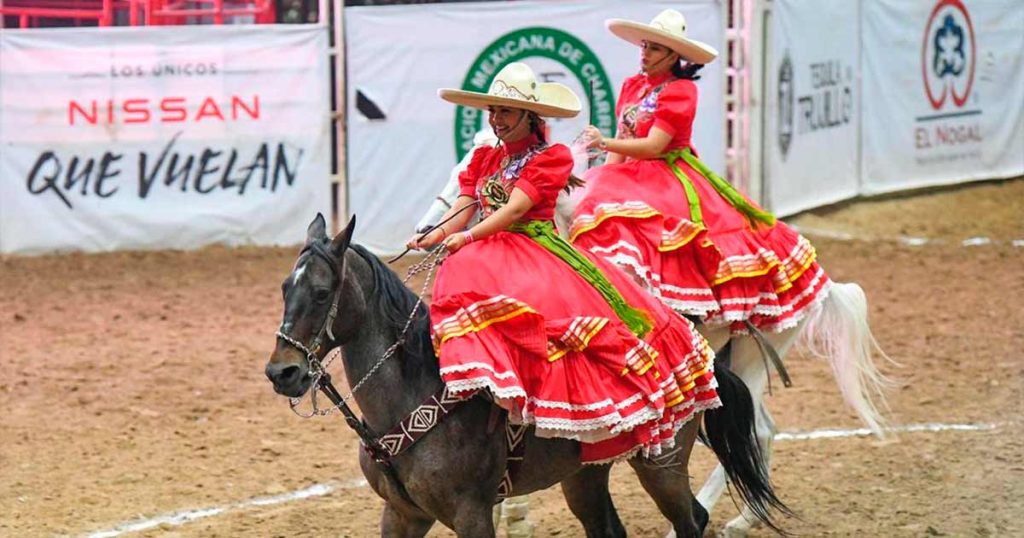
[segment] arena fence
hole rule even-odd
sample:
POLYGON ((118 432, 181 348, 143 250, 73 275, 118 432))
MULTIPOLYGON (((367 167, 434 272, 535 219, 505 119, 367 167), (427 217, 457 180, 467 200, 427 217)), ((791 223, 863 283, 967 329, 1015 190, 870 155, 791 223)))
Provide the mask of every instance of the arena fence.
POLYGON ((0 252, 21 254, 73 250, 99 251, 132 248, 191 248, 214 242, 234 244, 279 244, 300 241, 302 227, 316 210, 332 214, 337 224, 358 211, 361 241, 380 254, 397 249, 483 123, 481 114, 441 102, 433 92, 438 87, 484 88, 499 68, 511 61, 527 61, 546 79, 565 82, 585 98, 585 113, 575 121, 553 122, 554 139, 570 141, 587 121, 611 133, 615 128, 614 103, 621 80, 636 71, 636 50, 606 33, 602 20, 614 16, 646 21, 666 6, 683 10, 694 35, 723 52, 704 72, 694 142, 705 161, 781 216, 861 195, 1024 174, 1024 4, 1010 0, 966 4, 958 0, 909 3, 892 0, 732 0, 559 2, 546 0, 341 8, 338 2, 319 1, 315 25, 250 25, 278 19, 268 0, 182 2, 167 0, 4 0, 0 12, 8 29, 0 33, 0 214, 4 215, 0 252), (50 24, 61 16, 80 26, 135 25, 131 28, 16 28, 50 24), (191 24, 169 31, 167 24, 191 24))

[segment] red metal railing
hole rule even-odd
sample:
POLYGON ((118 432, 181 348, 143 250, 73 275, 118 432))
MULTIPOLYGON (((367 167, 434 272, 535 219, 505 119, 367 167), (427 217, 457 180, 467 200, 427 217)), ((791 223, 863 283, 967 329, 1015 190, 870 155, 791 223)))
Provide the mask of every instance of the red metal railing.
POLYGON ((238 17, 252 17, 254 23, 271 23, 275 22, 274 6, 271 0, 236 1, 214 0, 148 0, 149 8, 149 24, 156 25, 181 24, 190 19, 208 20, 216 24, 224 24, 227 18, 238 17))
POLYGON ((114 18, 114 0, 3 0, 0 4, 0 16, 7 18, 13 17, 17 19, 17 26, 21 28, 36 26, 43 19, 57 19, 70 21, 79 25, 83 22, 94 22, 98 26, 112 26, 114 18))
POLYGON ((19 28, 27 28, 41 26, 93 26, 105 27, 126 23, 131 26, 193 24, 223 24, 243 18, 248 22, 261 23, 275 23, 276 15, 273 0, 0 0, 0 27, 13 25, 19 28))

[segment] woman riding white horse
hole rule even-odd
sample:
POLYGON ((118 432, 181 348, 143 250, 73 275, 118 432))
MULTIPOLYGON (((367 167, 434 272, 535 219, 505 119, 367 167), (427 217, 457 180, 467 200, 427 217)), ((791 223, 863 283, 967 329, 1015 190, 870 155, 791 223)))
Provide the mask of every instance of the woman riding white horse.
MULTIPOLYGON (((873 430, 880 433, 883 421, 873 401, 885 383, 870 357, 876 346, 867 325, 867 309, 863 292, 858 285, 833 283, 816 261, 816 253, 809 241, 759 207, 708 168, 698 158, 690 139, 697 108, 697 72, 718 55, 712 47, 688 37, 685 17, 677 10, 665 9, 648 24, 614 18, 605 23, 612 34, 640 48, 640 73, 623 82, 617 106, 619 125, 617 138, 605 138, 593 125, 585 130, 588 146, 609 152, 606 164, 586 173, 587 190, 577 206, 569 236, 574 243, 622 267, 678 312, 700 319, 705 334, 717 350, 734 336, 730 351, 739 359, 738 371, 753 392, 761 393, 768 378, 764 367, 748 362, 761 353, 758 345, 748 334, 754 327, 765 332, 776 350, 784 354, 800 335, 809 341, 810 349, 830 358, 844 399, 873 430)), ((725 478, 717 471, 698 497, 709 510, 725 488, 725 478)), ((766 408, 762 405, 758 428, 767 459, 775 426, 766 408)), ((750 518, 739 517, 729 526, 745 532, 750 518)))

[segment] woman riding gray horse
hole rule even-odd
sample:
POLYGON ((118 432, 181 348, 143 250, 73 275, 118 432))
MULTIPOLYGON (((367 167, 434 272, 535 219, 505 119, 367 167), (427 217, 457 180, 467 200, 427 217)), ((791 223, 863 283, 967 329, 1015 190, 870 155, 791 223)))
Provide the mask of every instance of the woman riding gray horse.
POLYGON ((577 251, 555 235, 551 221, 556 193, 565 187, 573 163, 565 147, 545 144, 540 116, 571 116, 579 111, 579 100, 563 85, 538 83, 527 66, 513 63, 499 73, 487 94, 442 89, 441 96, 451 102, 488 109, 502 147, 477 154, 461 179, 462 195, 451 212, 452 222, 409 244, 425 248, 443 242, 450 255, 439 271, 431 305, 433 353, 427 352, 425 323, 414 324, 419 304, 392 274, 359 249, 349 250, 353 224, 331 242, 324 234, 322 220, 311 225, 306 247, 284 287, 286 305, 277 348, 265 370, 278 392, 296 398, 324 380, 318 354, 342 344, 347 375, 366 418, 365 425, 351 421, 375 456, 360 458, 371 485, 387 502, 381 528, 385 534, 420 536, 437 519, 463 536, 491 536, 494 532, 489 510, 500 494, 524 493, 562 482, 568 503, 590 535, 622 535, 607 489, 609 462, 628 460, 679 536, 699 536, 707 519, 690 494, 686 467, 703 410, 708 440, 749 506, 767 521, 769 506, 785 509, 767 483, 753 432, 753 411, 747 389, 727 371, 713 369, 713 354, 690 324, 601 259, 577 251), (455 212, 478 203, 485 217, 469 230, 462 230, 470 215, 455 212), (392 337, 401 343, 386 350, 392 337), (390 432, 378 438, 367 432, 390 432))

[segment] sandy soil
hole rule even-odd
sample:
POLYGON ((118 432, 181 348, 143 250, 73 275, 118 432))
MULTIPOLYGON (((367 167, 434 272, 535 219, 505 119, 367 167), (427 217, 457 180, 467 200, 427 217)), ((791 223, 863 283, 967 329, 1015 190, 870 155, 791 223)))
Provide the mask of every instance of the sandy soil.
POLYGON ((863 239, 888 238, 906 236, 958 242, 975 237, 987 237, 995 241, 1024 240, 1024 178, 986 182, 967 187, 951 187, 931 189, 920 193, 896 194, 863 201, 849 202, 826 208, 807 212, 788 220, 802 226, 844 232, 863 239))
MULTIPOLYGON (((220 506, 327 482, 344 486, 361 477, 356 464, 356 438, 339 419, 299 420, 262 376, 281 311, 279 284, 290 270, 297 249, 208 249, 195 252, 153 252, 1 259, 0 272, 0 536, 79 536, 129 520, 191 509, 220 506)), ((779 492, 800 517, 783 521, 788 530, 802 536, 1022 536, 1024 507, 1024 249, 1005 243, 970 248, 950 244, 908 247, 895 242, 814 240, 833 279, 861 283, 870 298, 873 326, 880 343, 901 366, 883 368, 902 383, 890 396, 893 422, 994 423, 997 428, 986 432, 909 433, 885 444, 869 438, 778 442, 773 469, 779 492)), ((1024 239, 1024 180, 979 185, 914 197, 860 203, 796 218, 800 223, 869 237, 903 234, 958 239, 981 235, 1003 240, 1024 239)), ((165 525, 134 536, 367 536, 376 534, 381 501, 365 487, 342 487, 328 495, 279 505, 236 509, 179 526, 165 525)), ((783 390, 778 383, 769 403, 782 430, 861 426, 843 407, 826 364, 796 355, 788 361, 797 386, 783 390)), ((667 527, 626 466, 614 470, 613 496, 632 536, 657 536, 667 527)), ((541 536, 581 536, 556 487, 533 496, 531 517, 541 536)), ((694 481, 699 484, 711 465, 708 453, 698 450, 694 481)), ((712 518, 716 528, 736 513, 726 499, 712 518)), ((435 528, 431 536, 453 536, 447 530, 435 528)))

